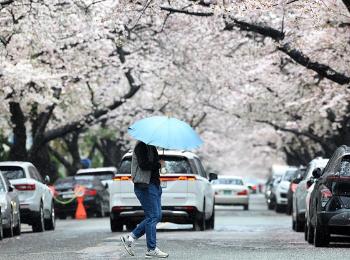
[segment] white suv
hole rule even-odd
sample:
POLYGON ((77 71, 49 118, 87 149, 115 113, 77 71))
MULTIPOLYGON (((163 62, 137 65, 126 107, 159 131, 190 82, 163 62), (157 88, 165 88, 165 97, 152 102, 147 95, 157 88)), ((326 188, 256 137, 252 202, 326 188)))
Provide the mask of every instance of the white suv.
MULTIPOLYGON (((207 229, 213 229, 215 216, 214 205, 214 191, 210 181, 217 178, 217 174, 207 174, 204 169, 199 158, 194 154, 189 152, 167 151, 159 151, 159 158, 165 161, 165 172, 163 168, 160 178, 162 189, 162 221, 183 224, 193 224, 194 230, 199 231, 207 229)), ((113 182, 110 186, 110 218, 111 230, 114 232, 123 230, 123 226, 126 225, 127 230, 132 230, 144 217, 144 213, 139 202, 134 193, 134 186, 132 182, 130 173, 131 169, 131 153, 127 153, 123 158, 117 174, 113 182)))
MULTIPOLYGON (((44 182, 40 174, 33 164, 26 162, 10 162, 0 162, 0 170, 8 179, 13 186, 17 189, 20 203, 20 207, 21 223, 32 225, 33 232, 41 232, 45 230, 55 230, 55 217, 52 194, 49 188, 44 182)), ((49 177, 45 176, 45 182, 49 182, 49 177)))

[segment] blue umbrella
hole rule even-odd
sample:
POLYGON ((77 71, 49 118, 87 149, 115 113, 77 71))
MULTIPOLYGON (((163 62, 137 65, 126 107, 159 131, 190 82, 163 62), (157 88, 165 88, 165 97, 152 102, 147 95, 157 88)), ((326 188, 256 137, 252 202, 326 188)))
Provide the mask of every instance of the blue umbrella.
POLYGON ((175 118, 172 118, 164 116, 155 116, 139 120, 129 127, 128 132, 132 137, 145 143, 156 146, 166 149, 187 150, 193 149, 199 147, 203 142, 198 135, 192 128, 191 126, 184 122, 175 118))

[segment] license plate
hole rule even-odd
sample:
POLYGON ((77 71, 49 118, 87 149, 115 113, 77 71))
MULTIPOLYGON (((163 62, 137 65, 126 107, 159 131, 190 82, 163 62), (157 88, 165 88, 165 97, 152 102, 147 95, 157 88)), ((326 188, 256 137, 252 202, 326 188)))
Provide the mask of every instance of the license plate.
POLYGON ((64 194, 63 193, 62 198, 66 199, 69 198, 73 198, 74 195, 72 194, 64 194))
POLYGON ((161 183, 161 187, 164 188, 168 187, 167 186, 167 182, 163 181, 161 183))
POLYGON ((231 195, 232 191, 231 193, 231 190, 224 190, 223 194, 226 195, 231 195))

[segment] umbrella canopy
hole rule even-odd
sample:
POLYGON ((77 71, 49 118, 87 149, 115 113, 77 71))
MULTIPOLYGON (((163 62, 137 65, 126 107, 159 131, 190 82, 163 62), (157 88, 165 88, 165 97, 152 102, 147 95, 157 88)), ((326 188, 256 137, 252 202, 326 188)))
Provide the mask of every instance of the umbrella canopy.
POLYGON ((188 150, 196 148, 200 146, 203 142, 198 135, 192 128, 191 126, 184 122, 175 118, 172 118, 164 116, 155 116, 139 120, 129 127, 128 132, 132 137, 145 143, 167 149, 184 150, 188 150))

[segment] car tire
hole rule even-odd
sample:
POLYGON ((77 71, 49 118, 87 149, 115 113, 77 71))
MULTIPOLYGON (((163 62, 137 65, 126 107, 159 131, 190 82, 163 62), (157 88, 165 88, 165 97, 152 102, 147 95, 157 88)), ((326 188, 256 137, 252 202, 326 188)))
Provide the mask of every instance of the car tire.
POLYGON ((13 232, 14 236, 19 236, 21 233, 21 226, 20 215, 18 212, 18 217, 17 224, 14 228, 13 232))
POLYGON ((112 219, 112 215, 111 213, 110 219, 110 223, 111 231, 114 232, 122 232, 123 230, 123 224, 120 220, 119 222, 118 219, 112 219))
POLYGON ((133 231, 136 227, 138 225, 135 223, 130 223, 126 224, 126 230, 129 232, 133 231))
POLYGON ((244 209, 245 211, 249 210, 249 205, 247 204, 248 205, 244 205, 244 209))
POLYGON ((272 203, 268 203, 267 207, 268 205, 268 210, 273 210, 274 209, 274 205, 272 203))
POLYGON ((103 202, 101 201, 99 204, 99 208, 97 212, 96 213, 96 217, 102 218, 105 217, 105 214, 103 206, 103 202))
POLYGON ((304 228, 304 240, 307 241, 308 231, 308 227, 305 221, 304 228))
POLYGON ((292 230, 295 231, 296 231, 296 221, 292 219, 292 230))
POLYGON ((282 213, 286 210, 285 209, 284 205, 276 204, 275 209, 276 213, 282 213))
POLYGON ((197 212, 195 216, 194 224, 193 225, 193 229, 196 231, 204 231, 206 228, 205 211, 205 201, 204 199, 203 206, 203 212, 197 212))
POLYGON ((328 246, 330 238, 330 236, 328 232, 327 233, 327 228, 319 223, 318 217, 317 216, 315 221, 316 221, 314 229, 314 246, 317 247, 323 247, 328 246))
POLYGON ((213 208, 212 215, 209 220, 208 220, 206 224, 206 228, 209 230, 213 230, 215 226, 215 205, 214 207, 215 203, 213 206, 213 208))
POLYGON ((39 232, 43 232, 45 230, 44 219, 44 214, 43 207, 42 203, 41 203, 38 214, 37 215, 35 218, 34 222, 32 226, 32 231, 36 233, 39 232))
POLYGON ((303 232, 304 230, 304 224, 303 222, 299 220, 298 216, 296 216, 295 227, 295 231, 298 232, 303 232))
POLYGON ((13 216, 12 213, 9 222, 10 220, 10 227, 3 230, 4 237, 13 237, 13 216))
MULTIPOLYGON (((51 207, 50 217, 49 219, 45 219, 45 230, 55 230, 56 220, 55 211, 53 206, 52 205, 51 207)), ((53 201, 52 204, 53 205, 53 201)))
POLYGON ((314 229, 311 224, 312 223, 308 222, 307 227, 307 241, 309 244, 313 244, 314 240, 314 229))

